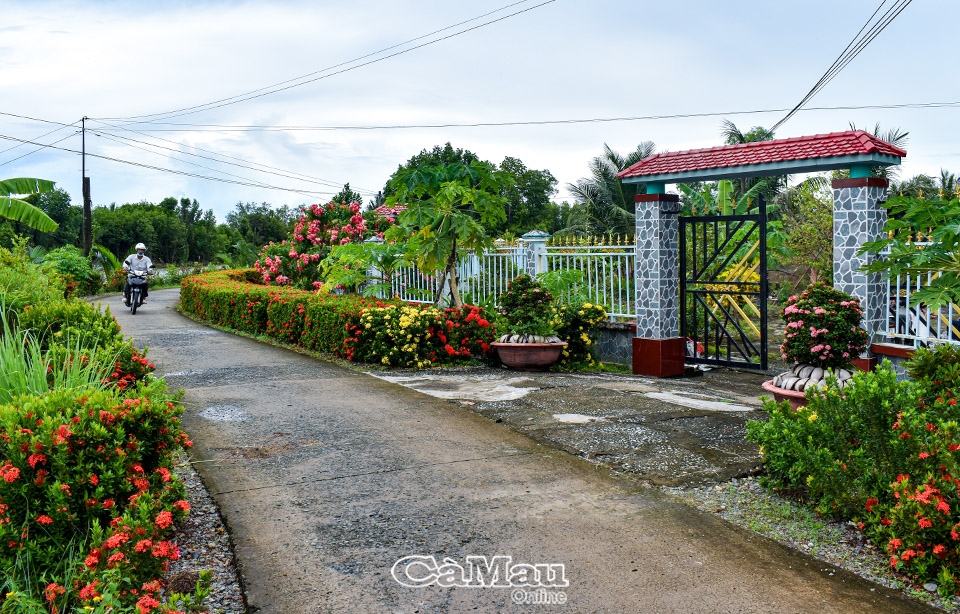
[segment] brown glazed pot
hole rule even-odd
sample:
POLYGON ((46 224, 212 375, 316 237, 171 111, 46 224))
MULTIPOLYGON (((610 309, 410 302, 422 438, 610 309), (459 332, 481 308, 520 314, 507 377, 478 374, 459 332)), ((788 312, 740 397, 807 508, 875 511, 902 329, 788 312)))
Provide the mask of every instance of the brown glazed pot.
POLYGON ((558 360, 562 351, 568 343, 507 343, 495 342, 490 345, 496 348, 502 363, 512 369, 524 371, 543 371, 558 360))
POLYGON ((789 401, 793 410, 796 411, 806 405, 805 392, 784 389, 773 385, 773 379, 762 383, 762 388, 771 393, 777 402, 789 401))

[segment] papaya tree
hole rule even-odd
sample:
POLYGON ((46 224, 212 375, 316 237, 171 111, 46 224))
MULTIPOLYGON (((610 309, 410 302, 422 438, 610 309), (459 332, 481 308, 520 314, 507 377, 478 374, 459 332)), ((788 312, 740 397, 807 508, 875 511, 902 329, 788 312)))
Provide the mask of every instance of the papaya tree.
POLYGON ((388 206, 405 205, 406 209, 398 215, 397 224, 386 231, 385 240, 406 243, 409 252, 421 271, 441 273, 434 302, 438 303, 442 300, 444 284, 448 281, 453 306, 462 306, 457 283, 456 268, 461 251, 472 250, 479 255, 483 249, 492 246, 492 240, 486 229, 505 222, 505 199, 502 188, 512 184, 514 180, 509 173, 498 171, 491 163, 475 160, 468 163, 458 162, 399 169, 388 185, 394 193, 385 201, 388 206))
POLYGON ((54 189, 55 182, 40 179, 28 178, 15 178, 6 180, 0 180, 0 216, 16 221, 41 232, 52 232, 58 228, 58 224, 40 209, 17 197, 48 192, 54 189))

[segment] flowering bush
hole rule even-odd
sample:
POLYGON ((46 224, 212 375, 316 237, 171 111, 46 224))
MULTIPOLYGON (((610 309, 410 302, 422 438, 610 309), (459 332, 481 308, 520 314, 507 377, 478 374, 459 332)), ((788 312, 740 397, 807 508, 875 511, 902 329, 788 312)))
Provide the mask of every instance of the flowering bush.
POLYGON ((443 309, 425 305, 389 304, 377 302, 376 306, 366 307, 354 320, 345 324, 348 336, 345 341, 343 355, 349 359, 391 366, 425 368, 437 363, 446 363, 484 357, 494 336, 494 331, 481 308, 468 305, 443 309))
POLYGON ((868 335, 860 326, 863 312, 858 300, 821 283, 814 283, 799 295, 791 296, 781 314, 786 323, 785 341, 781 346, 782 357, 798 363, 808 364, 826 369, 849 366, 867 346, 868 335))
POLYGON ((557 328, 561 323, 553 306, 553 296, 538 282, 526 274, 520 274, 509 282, 507 289, 498 297, 499 312, 505 322, 506 332, 513 334, 526 334, 546 336, 556 334, 557 328))
POLYGON ((115 390, 99 390, 81 394, 71 391, 53 391, 39 397, 25 397, 19 404, 0 407, 0 564, 6 578, 15 575, 16 562, 28 557, 33 567, 58 586, 51 603, 68 592, 68 578, 81 586, 93 582, 107 569, 122 569, 130 587, 138 590, 143 582, 158 579, 169 561, 177 559, 177 550, 168 540, 171 524, 189 511, 182 485, 171 472, 173 451, 191 443, 178 425, 182 409, 175 404, 161 381, 137 388, 137 395, 123 396, 115 390), (76 569, 63 569, 64 547, 76 543, 77 536, 88 536, 85 569, 78 575, 76 569), (63 577, 55 578, 56 570, 62 570, 63 577))
POLYGON ((322 284, 318 263, 328 255, 332 247, 361 241, 372 236, 384 237, 380 226, 389 225, 388 218, 381 217, 368 221, 360 212, 360 203, 355 202, 350 204, 331 202, 325 205, 314 204, 304 208, 290 236, 279 244, 271 243, 263 247, 254 267, 261 274, 263 283, 271 285, 291 286, 303 289, 317 289, 322 284))
POLYGON ((568 344, 563 350, 559 365, 564 368, 575 369, 584 366, 595 366, 597 362, 595 354, 598 333, 595 326, 607 318, 606 312, 602 306, 586 302, 579 305, 573 304, 561 305, 557 310, 561 322, 556 335, 568 344))
POLYGON ((793 412, 787 403, 766 402, 764 408, 771 414, 768 422, 748 422, 748 439, 759 443, 767 473, 765 485, 805 493, 821 512, 856 521, 861 530, 890 556, 889 565, 917 583, 936 582, 942 595, 951 597, 960 587, 960 426, 960 405, 955 390, 958 380, 954 377, 956 349, 942 344, 934 350, 920 349, 906 367, 918 379, 900 382, 887 361, 872 373, 859 373, 841 390, 833 386, 811 392, 806 408, 793 412))

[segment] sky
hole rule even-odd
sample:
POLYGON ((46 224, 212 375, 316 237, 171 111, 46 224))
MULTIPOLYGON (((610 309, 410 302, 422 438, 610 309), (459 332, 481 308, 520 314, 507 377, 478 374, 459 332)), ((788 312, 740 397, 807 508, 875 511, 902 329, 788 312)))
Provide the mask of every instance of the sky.
MULTIPOLYGON (((566 185, 589 175, 588 164, 607 145, 624 155, 649 139, 663 152, 721 145, 720 122, 728 118, 744 131, 756 125, 772 126, 806 95, 878 9, 882 0, 807 0, 800 2, 685 0, 664 3, 635 0, 422 0, 138 2, 57 2, 4 0, 0 29, 0 178, 35 177, 52 180, 82 205, 81 118, 86 117, 86 170, 95 206, 188 197, 223 220, 239 201, 293 206, 328 201, 346 182, 369 201, 402 163, 421 151, 448 142, 497 164, 510 155, 532 169, 549 170, 559 182, 553 201, 572 200, 566 185), (650 118, 587 123, 568 120, 650 118)), ((942 168, 960 175, 960 82, 952 74, 958 58, 952 28, 960 16, 960 1, 920 0, 910 4, 805 106, 775 132, 778 139, 876 126, 910 132, 900 179, 922 173, 937 176, 942 168), (901 106, 927 103, 956 103, 937 107, 901 106), (895 108, 834 108, 902 105, 895 108)), ((896 2, 885 0, 881 14, 896 2)))

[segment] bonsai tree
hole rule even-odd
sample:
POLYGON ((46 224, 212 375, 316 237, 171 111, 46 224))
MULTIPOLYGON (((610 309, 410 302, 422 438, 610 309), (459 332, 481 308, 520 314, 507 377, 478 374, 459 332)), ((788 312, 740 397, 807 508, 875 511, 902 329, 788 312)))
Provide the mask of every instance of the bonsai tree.
POLYGON ((444 285, 448 279, 453 306, 459 307, 463 305, 458 288, 456 271, 460 250, 473 250, 480 254, 483 248, 492 246, 492 241, 485 228, 505 221, 505 197, 501 196, 502 188, 513 183, 514 179, 507 173, 496 170, 489 162, 473 161, 468 164, 460 162, 400 169, 389 183, 395 194, 385 200, 387 206, 406 205, 406 209, 400 213, 396 224, 385 233, 385 239, 406 243, 414 261, 422 271, 441 271, 435 302, 440 302, 444 285))

